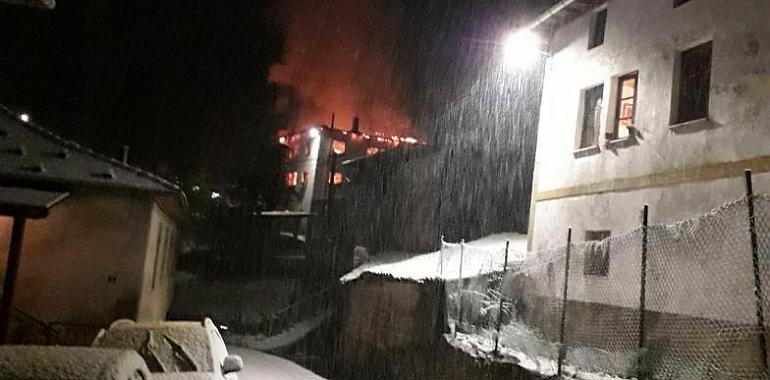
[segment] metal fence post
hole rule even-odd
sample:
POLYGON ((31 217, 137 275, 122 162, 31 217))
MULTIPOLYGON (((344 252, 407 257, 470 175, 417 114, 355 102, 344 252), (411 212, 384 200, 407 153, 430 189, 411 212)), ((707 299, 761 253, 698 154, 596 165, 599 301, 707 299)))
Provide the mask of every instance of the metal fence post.
POLYGON ((756 314, 757 322, 759 347, 761 355, 762 368, 766 375, 768 372, 766 334, 764 322, 763 300, 761 275, 759 265, 758 246, 756 228, 756 223, 754 205, 754 197, 751 170, 745 170, 745 180, 750 240, 751 244, 754 281, 754 293, 756 301, 756 314))
POLYGON ((563 293, 563 300, 561 318, 560 326, 558 359, 557 364, 557 375, 561 377, 564 357, 566 353, 564 345, 565 326, 566 318, 569 273, 571 248, 572 232, 571 226, 568 230, 566 252, 564 278, 563 293))
POLYGON ((639 355, 637 359, 637 364, 638 368, 641 368, 643 358, 641 354, 645 344, 645 320, 646 298, 647 261, 648 243, 648 227, 649 205, 643 205, 642 222, 642 227, 641 258, 640 283, 639 319, 639 327, 638 325, 639 334, 638 341, 639 355))
POLYGON ((440 247, 439 256, 439 271, 440 277, 443 277, 443 262, 444 242, 444 235, 441 235, 440 247))
POLYGON ((495 342, 494 351, 496 355, 498 353, 499 343, 499 339, 502 321, 503 311, 503 295, 502 286, 505 275, 507 271, 507 266, 508 256, 509 252, 510 240, 506 240, 504 259, 502 276, 500 286, 499 299, 500 297, 499 305, 497 323, 496 327, 497 333, 495 337, 495 342))
POLYGON ((458 317, 457 322, 455 328, 455 332, 456 334, 457 328, 462 321, 463 308, 462 297, 462 282, 463 284, 462 272, 464 253, 465 241, 463 238, 460 243, 460 258, 458 278, 458 289, 457 293, 458 301, 458 317))

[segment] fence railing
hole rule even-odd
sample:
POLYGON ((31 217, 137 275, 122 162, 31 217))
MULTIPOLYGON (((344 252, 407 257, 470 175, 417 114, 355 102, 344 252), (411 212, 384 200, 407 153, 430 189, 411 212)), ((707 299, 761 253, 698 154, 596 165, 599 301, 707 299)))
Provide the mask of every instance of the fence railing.
POLYGON ((291 304, 268 315, 253 324, 236 327, 236 333, 244 333, 252 335, 261 335, 267 338, 277 335, 300 322, 306 320, 314 318, 326 313, 335 306, 335 297, 339 286, 335 284, 326 287, 318 291, 291 303, 291 304))
MULTIPOLYGON (((528 256, 526 260, 506 270, 498 263, 495 271, 486 271, 475 277, 464 270, 452 281, 447 281, 447 309, 456 339, 484 341, 490 352, 517 357, 521 365, 548 375, 608 374, 616 377, 650 379, 767 379, 767 335, 770 305, 767 296, 770 292, 770 197, 753 193, 750 176, 747 172, 746 196, 703 215, 673 224, 649 224, 649 208, 640 206, 641 221, 639 227, 624 234, 611 236, 599 241, 575 242, 571 229, 564 231, 565 244, 560 247, 541 250, 528 256)), ((462 242, 459 252, 453 252, 454 260, 467 264, 474 253, 462 242)), ((501 257, 502 247, 486 255, 501 257)))
POLYGON ((106 327, 101 325, 81 323, 59 322, 45 322, 25 312, 18 309, 14 309, 12 325, 11 343, 15 344, 40 345, 62 345, 85 346, 90 345, 101 328, 106 327))
POLYGON ((10 341, 13 344, 54 344, 58 339, 57 331, 47 323, 38 319, 27 313, 18 309, 14 309, 10 341))

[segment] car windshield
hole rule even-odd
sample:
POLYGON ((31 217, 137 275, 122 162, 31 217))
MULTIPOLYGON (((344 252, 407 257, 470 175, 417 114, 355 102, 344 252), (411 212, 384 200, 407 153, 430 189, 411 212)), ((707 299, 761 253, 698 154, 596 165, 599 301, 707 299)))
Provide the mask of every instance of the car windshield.
POLYGON ((95 345, 100 347, 123 348, 134 350, 141 354, 151 372, 208 372, 213 371, 208 337, 203 327, 155 327, 153 328, 132 328, 108 330, 103 336, 98 339, 95 345))

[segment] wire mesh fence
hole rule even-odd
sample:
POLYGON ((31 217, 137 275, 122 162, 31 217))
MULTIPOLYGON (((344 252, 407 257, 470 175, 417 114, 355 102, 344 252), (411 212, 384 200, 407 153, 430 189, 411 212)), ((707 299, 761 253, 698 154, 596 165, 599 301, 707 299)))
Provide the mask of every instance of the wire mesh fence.
MULTIPOLYGON (((505 247, 485 248, 483 252, 463 243, 442 245, 442 270, 455 266, 456 276, 446 275, 448 317, 453 335, 474 336, 480 341, 500 342, 494 353, 516 356, 521 364, 548 375, 591 373, 623 378, 662 379, 765 379, 767 375, 766 325, 770 317, 770 196, 743 197, 703 215, 676 223, 651 225, 640 223, 640 227, 623 234, 604 237, 600 240, 573 243, 535 252, 503 269, 505 247)), ((485 348, 491 352, 491 342, 485 348)))

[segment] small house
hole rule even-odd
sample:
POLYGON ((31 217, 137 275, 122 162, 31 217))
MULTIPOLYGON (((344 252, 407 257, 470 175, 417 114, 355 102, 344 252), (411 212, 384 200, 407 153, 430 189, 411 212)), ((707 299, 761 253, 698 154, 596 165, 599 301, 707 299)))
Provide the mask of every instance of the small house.
POLYGON ((180 228, 185 202, 179 186, 124 162, 104 156, 32 123, 23 121, 9 109, 0 106, 0 276, 5 277, 3 314, 20 327, 19 321, 32 320, 28 325, 43 326, 49 332, 68 333, 73 330, 85 331, 85 335, 119 318, 129 318, 141 321, 156 321, 164 318, 172 297, 174 266, 180 239, 180 228))

